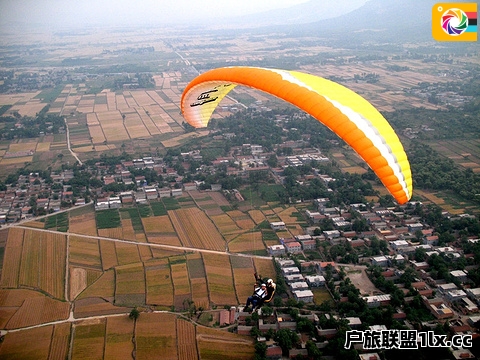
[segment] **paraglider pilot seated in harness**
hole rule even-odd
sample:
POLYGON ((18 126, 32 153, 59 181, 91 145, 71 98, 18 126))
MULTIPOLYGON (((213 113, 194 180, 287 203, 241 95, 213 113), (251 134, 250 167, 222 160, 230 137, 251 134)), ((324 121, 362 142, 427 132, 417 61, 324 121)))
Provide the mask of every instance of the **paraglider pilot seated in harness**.
POLYGON ((262 282, 261 278, 257 276, 257 272, 254 275, 257 281, 255 285, 254 293, 248 298, 246 304, 245 311, 247 311, 250 304, 252 304, 252 312, 256 308, 261 307, 263 303, 267 303, 272 300, 275 292, 276 285, 272 279, 268 279, 266 283, 262 283, 259 287, 258 284, 262 282))

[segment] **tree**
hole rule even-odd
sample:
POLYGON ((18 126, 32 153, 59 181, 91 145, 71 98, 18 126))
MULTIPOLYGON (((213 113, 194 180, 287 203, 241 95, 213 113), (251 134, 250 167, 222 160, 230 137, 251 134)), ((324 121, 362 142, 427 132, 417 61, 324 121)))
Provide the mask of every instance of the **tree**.
POLYGON ((282 351, 284 355, 288 355, 288 351, 293 348, 293 346, 297 343, 299 339, 297 333, 289 329, 280 329, 276 334, 274 339, 278 342, 279 346, 282 348, 282 351))
POLYGON ((266 359, 266 356, 267 346, 265 342, 257 342, 255 345, 255 360, 261 360, 266 359))
POLYGON ((134 320, 135 321, 137 320, 140 315, 140 311, 136 308, 138 307, 134 307, 131 311, 129 315, 129 318, 134 320))

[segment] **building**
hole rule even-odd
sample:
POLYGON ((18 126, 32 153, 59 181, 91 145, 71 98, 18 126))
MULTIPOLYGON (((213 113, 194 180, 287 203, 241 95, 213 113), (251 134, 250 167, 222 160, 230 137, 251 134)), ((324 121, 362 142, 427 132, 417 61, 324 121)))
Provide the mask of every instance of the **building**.
POLYGON ((466 289, 465 291, 468 297, 469 298, 473 301, 480 303, 480 288, 473 288, 469 289, 466 289))
POLYGON ((467 295, 463 290, 459 289, 454 289, 456 290, 451 290, 446 293, 445 295, 447 299, 451 302, 455 302, 467 297, 467 295))
POLYGON ((383 267, 387 267, 389 262, 388 258, 382 255, 383 256, 377 256, 372 258, 372 265, 380 266, 383 267))
POLYGON ((390 244, 392 248, 392 249, 397 250, 404 248, 409 246, 409 243, 407 241, 403 240, 397 240, 395 241, 391 241, 390 244))
POLYGON ((171 197, 171 189, 169 188, 164 187, 159 189, 158 190, 158 191, 160 198, 171 197))
POLYGON ((286 252, 284 245, 271 245, 273 246, 268 246, 268 252, 273 256, 277 256, 284 255, 286 252))
POLYGON ((183 186, 185 191, 192 191, 197 190, 197 187, 195 183, 193 182, 191 183, 184 183, 183 186))
POLYGON ((181 189, 172 189, 171 192, 172 196, 175 197, 182 196, 183 194, 183 190, 181 189))
POLYGON ((295 266, 295 262, 293 260, 287 259, 276 259, 277 262, 281 268, 287 267, 291 267, 295 266))
POLYGON ((308 284, 304 281, 302 282, 294 282, 290 284, 290 288, 292 291, 293 292, 297 291, 306 290, 308 289, 308 284))
POLYGON ((364 296, 363 300, 366 301, 368 307, 371 308, 388 305, 390 302, 391 298, 390 294, 384 294, 380 295, 377 295, 365 297, 364 296))
POLYGON ((463 283, 467 281, 468 279, 467 275, 469 274, 463 270, 455 270, 450 272, 450 273, 452 276, 452 277, 459 281, 463 283))
POLYGON ((303 250, 315 250, 316 248, 316 241, 312 239, 313 240, 307 240, 301 241, 302 246, 303 250))
POLYGON ((310 290, 301 290, 299 291, 295 291, 293 292, 294 296, 297 301, 301 301, 305 303, 312 303, 313 301, 313 292, 310 290))
POLYGON ((300 243, 296 241, 293 242, 285 243, 285 250, 289 253, 298 253, 302 251, 302 247, 300 243))
POLYGON ((362 360, 381 360, 381 359, 378 353, 365 353, 363 354, 359 354, 359 359, 362 360))
POLYGON ((325 278, 322 276, 319 275, 315 276, 307 276, 305 279, 307 283, 308 284, 312 287, 318 287, 325 286, 325 278))
POLYGON ((296 282, 300 282, 305 281, 305 280, 302 274, 291 274, 293 275, 288 275, 284 276, 285 280, 287 283, 288 284, 296 282))
POLYGON ((300 274, 300 271, 298 267, 285 267, 287 268, 282 268, 282 272, 284 276, 289 275, 296 274, 300 274))
POLYGON ((153 186, 146 186, 142 189, 144 189, 146 199, 151 200, 157 199, 158 198, 158 194, 157 189, 153 186))
POLYGON ((270 222, 270 226, 274 231, 285 230, 286 228, 285 223, 283 222, 272 222, 271 224, 270 222))

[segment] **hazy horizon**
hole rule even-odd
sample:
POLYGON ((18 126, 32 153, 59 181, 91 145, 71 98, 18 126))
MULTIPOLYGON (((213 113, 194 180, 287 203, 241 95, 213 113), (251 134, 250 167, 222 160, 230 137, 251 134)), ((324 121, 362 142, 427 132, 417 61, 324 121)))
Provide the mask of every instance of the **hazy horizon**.
POLYGON ((137 25, 153 23, 162 24, 185 24, 203 22, 214 19, 246 15, 274 9, 285 8, 310 1, 308 0, 265 0, 261 1, 249 0, 236 1, 212 0, 205 2, 193 0, 177 0, 173 1, 157 0, 143 0, 139 1, 125 0, 87 0, 75 2, 68 2, 57 0, 34 1, 30 0, 1 0, 0 5, 0 24, 11 23, 49 27, 52 28, 73 27, 99 25, 137 25))

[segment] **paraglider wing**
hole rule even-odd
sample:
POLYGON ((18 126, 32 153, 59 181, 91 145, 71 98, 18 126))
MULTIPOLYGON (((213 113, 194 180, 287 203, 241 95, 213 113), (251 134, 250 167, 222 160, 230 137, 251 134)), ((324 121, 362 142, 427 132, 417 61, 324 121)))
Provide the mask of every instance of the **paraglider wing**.
POLYGON ((390 125, 374 106, 358 94, 339 84, 314 75, 294 71, 249 67, 225 67, 208 71, 194 78, 187 86, 182 95, 181 108, 183 115, 187 122, 194 127, 206 127, 214 110, 225 96, 237 85, 252 87, 278 97, 304 110, 333 131, 354 149, 368 164, 399 204, 406 203, 412 196, 412 182, 410 166, 407 157, 398 137, 390 125))

